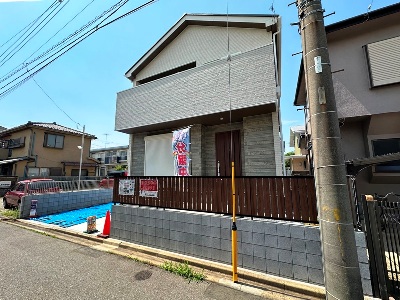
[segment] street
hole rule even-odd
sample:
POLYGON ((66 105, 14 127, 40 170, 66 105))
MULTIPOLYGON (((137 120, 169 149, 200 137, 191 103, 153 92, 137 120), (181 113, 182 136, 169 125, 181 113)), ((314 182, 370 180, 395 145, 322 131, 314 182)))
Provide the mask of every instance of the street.
POLYGON ((261 298, 212 283, 206 282, 189 282, 183 278, 160 269, 123 257, 100 251, 17 227, 0 221, 0 251, 1 255, 0 276, 0 300, 71 299, 211 299, 244 299, 255 300, 261 298))

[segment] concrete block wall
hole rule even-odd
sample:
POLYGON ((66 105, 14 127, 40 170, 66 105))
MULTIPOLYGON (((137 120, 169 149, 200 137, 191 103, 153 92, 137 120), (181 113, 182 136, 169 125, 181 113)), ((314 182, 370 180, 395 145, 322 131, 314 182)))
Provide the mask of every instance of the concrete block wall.
POLYGON ((38 200, 37 209, 37 215, 40 216, 78 209, 112 202, 112 189, 94 189, 92 190, 86 190, 69 192, 51 193, 36 195, 29 195, 22 198, 21 201, 20 218, 28 218, 29 216, 32 200, 38 200))
MULTIPOLYGON (((111 237, 126 241, 214 261, 231 264, 231 217, 214 214, 161 209, 128 205, 116 205, 112 207, 111 237)), ((300 223, 248 218, 237 218, 238 234, 238 266, 244 268, 292 279, 320 285, 324 283, 323 278, 321 245, 318 227, 304 225, 300 223)), ((356 232, 357 244, 365 294, 372 294, 370 282, 365 240, 363 233, 356 232)))

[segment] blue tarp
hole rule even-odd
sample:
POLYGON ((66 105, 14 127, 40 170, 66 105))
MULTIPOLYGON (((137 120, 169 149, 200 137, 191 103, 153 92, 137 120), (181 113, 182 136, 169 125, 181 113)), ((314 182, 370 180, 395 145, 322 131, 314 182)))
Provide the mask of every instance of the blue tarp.
POLYGON ((108 209, 111 212, 112 203, 103 204, 91 207, 60 213, 30 219, 37 221, 49 224, 57 225, 64 228, 70 227, 78 224, 85 223, 88 217, 92 216, 96 216, 97 219, 105 217, 108 209))

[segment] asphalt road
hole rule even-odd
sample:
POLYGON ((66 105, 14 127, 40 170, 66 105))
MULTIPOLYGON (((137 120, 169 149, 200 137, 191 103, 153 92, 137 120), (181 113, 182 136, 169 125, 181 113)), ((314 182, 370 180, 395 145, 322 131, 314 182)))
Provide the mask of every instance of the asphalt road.
POLYGON ((238 299, 255 300, 260 298, 210 282, 189 283, 183 278, 160 269, 122 257, 61 240, 5 223, 0 221, 0 300, 86 299, 106 300, 115 299, 121 300, 126 299, 220 299, 238 299))

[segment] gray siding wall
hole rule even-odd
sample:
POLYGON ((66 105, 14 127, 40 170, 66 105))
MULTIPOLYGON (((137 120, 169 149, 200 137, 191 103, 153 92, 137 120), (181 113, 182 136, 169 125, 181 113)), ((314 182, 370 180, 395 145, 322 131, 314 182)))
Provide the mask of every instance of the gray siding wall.
POLYGON ((276 168, 273 130, 272 115, 270 114, 263 115, 244 118, 243 124, 244 132, 244 176, 276 176, 276 168))
POLYGON ((203 172, 205 171, 205 167, 203 157, 202 149, 204 134, 204 126, 199 124, 198 124, 191 127, 191 150, 190 150, 192 173, 193 176, 204 176, 203 172))
MULTIPOLYGON (((226 27, 203 26, 194 25, 190 25, 182 32, 154 59, 136 76, 136 80, 140 80, 186 64, 195 61, 198 67, 204 64, 221 58, 227 56, 227 31, 226 27)), ((236 53, 240 52, 243 53, 264 46, 272 42, 272 34, 265 29, 247 28, 229 28, 229 35, 230 53, 236 53)))
POLYGON ((119 92, 117 96, 115 130, 122 130, 186 119, 228 111, 230 107, 235 110, 269 104, 276 103, 276 90, 273 48, 272 44, 232 57, 231 65, 231 86, 229 90, 228 79, 229 66, 226 60, 220 60, 195 68, 156 80, 125 91, 119 92))
MULTIPOLYGON (((130 242, 218 262, 231 264, 231 217, 221 215, 144 207, 125 205, 112 207, 111 237, 130 242)), ((298 223, 261 219, 237 218, 238 234, 238 266, 244 268, 292 279, 316 284, 323 285, 322 255, 321 250, 320 231, 318 226, 309 226, 298 223)), ((363 232, 356 232, 356 243, 362 278, 364 293, 368 295, 372 294, 365 239, 363 232)))
POLYGON ((131 134, 131 146, 130 148, 132 149, 131 154, 132 170, 130 174, 134 176, 143 176, 144 174, 145 149, 145 143, 144 139, 147 135, 147 133, 143 133, 139 134, 131 134))

